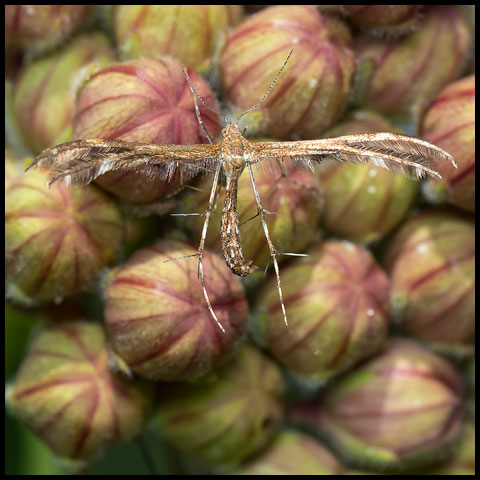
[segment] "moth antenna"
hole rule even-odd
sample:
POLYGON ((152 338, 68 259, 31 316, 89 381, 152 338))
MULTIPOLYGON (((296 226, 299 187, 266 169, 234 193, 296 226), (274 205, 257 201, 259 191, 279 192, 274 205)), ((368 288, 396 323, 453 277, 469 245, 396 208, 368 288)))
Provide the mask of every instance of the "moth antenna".
MULTIPOLYGON (((221 112, 208 105, 199 94, 194 87, 188 74, 186 68, 183 68, 183 73, 189 85, 191 92, 195 94, 203 105, 209 110, 214 113, 219 115, 222 116, 221 112)), ((223 117, 224 121, 227 123, 229 123, 225 117, 223 117)))
POLYGON ((243 116, 253 110, 259 106, 265 101, 269 94, 272 90, 280 75, 284 69, 291 56, 293 52, 293 49, 292 49, 280 70, 277 74, 275 78, 267 91, 261 100, 256 104, 252 107, 247 110, 240 115, 237 120, 237 124, 243 116))
POLYGON ((268 227, 265 218, 265 213, 266 211, 261 203, 259 195, 254 178, 253 171, 251 164, 247 161, 247 165, 249 172, 251 181, 257 206, 258 212, 260 216, 266 240, 269 247, 270 252, 270 256, 272 260, 274 267, 277 280, 277 288, 281 305, 281 307, 285 325, 288 326, 288 324, 285 307, 284 303, 278 264, 277 257, 279 253, 274 246, 272 242, 270 237, 268 227))
POLYGON ((197 119, 197 120, 203 129, 205 133, 210 144, 214 143, 208 131, 201 118, 200 112, 197 101, 195 96, 193 95, 192 97, 194 102, 194 106, 197 119))

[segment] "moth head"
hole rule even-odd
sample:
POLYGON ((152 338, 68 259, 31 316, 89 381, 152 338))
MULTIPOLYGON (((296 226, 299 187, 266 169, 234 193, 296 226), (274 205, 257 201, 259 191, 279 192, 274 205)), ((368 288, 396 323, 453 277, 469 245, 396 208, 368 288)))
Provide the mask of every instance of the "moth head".
POLYGON ((242 133, 238 126, 239 125, 227 123, 225 128, 223 128, 221 132, 223 137, 224 138, 225 138, 232 135, 242 135, 242 133))

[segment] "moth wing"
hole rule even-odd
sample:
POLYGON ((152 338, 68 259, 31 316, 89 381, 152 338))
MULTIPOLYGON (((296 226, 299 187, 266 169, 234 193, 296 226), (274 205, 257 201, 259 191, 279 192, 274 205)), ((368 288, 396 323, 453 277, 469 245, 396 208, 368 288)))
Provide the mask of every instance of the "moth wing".
POLYGON ((126 170, 134 171, 168 181, 178 172, 188 175, 194 175, 202 171, 208 170, 218 161, 219 151, 219 146, 206 144, 169 145, 128 142, 120 140, 114 140, 93 139, 91 140, 78 140, 64 143, 55 147, 44 150, 40 155, 36 157, 27 169, 38 167, 42 169, 48 169, 48 186, 60 180, 67 184, 85 185, 106 172, 126 170))
POLYGON ((432 160, 448 161, 456 166, 455 161, 452 156, 440 148, 426 141, 411 137, 389 133, 375 133, 344 136, 335 138, 305 141, 289 142, 264 142, 252 145, 259 160, 273 156, 282 160, 291 161, 311 167, 316 163, 320 163, 328 158, 338 162, 349 162, 377 166, 402 174, 410 178, 417 179, 426 176, 441 179, 440 175, 435 169, 432 160))

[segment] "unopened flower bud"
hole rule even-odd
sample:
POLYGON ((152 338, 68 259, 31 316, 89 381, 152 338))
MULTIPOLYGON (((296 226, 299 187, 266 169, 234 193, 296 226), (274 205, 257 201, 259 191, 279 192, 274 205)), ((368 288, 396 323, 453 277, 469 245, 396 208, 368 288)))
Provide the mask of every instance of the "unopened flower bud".
MULTIPOLYGON (((172 144, 201 143, 208 141, 196 117, 193 98, 183 71, 183 65, 174 59, 141 59, 114 64, 100 71, 89 80, 79 94, 74 121, 74 138, 112 138, 135 142, 172 144)), ((134 204, 147 204, 176 192, 180 187, 180 174, 174 175, 170 183, 135 172, 123 172, 108 172, 96 180, 101 186, 134 204)), ((211 108, 218 108, 208 84, 190 67, 187 72, 196 90, 211 108)), ((216 137, 219 131, 219 116, 209 111, 200 103, 201 118, 212 138, 216 137)))
POLYGON ((474 226, 469 219, 453 212, 437 210, 425 212, 407 221, 392 239, 386 255, 385 264, 391 280, 391 293, 394 318, 411 334, 423 340, 448 347, 468 348, 474 341, 475 321, 475 233, 474 226))
POLYGON ((366 470, 389 471, 410 468, 426 467, 443 459, 460 437, 465 409, 462 402, 463 384, 461 377, 447 360, 412 341, 403 339, 392 339, 385 351, 340 379, 327 390, 322 398, 307 406, 298 407, 289 414, 299 424, 308 424, 321 432, 337 454, 352 466, 366 470))
MULTIPOLYGON (((370 243, 378 240, 390 232, 403 218, 412 204, 418 191, 418 182, 382 168, 371 166, 351 164, 347 163, 339 165, 332 161, 332 165, 321 170, 319 175, 322 182, 325 203, 322 223, 330 232, 356 242, 370 243)), ((363 133, 390 132, 395 130, 383 116, 373 112, 359 110, 349 115, 338 125, 327 133, 325 137, 333 137, 363 133)))
POLYGON ((435 97, 441 89, 457 78, 463 69, 468 58, 471 36, 466 21, 453 5, 437 5, 427 10, 424 22, 417 31, 399 39, 389 40, 371 39, 365 36, 359 38, 355 44, 357 67, 355 82, 355 99, 358 104, 384 112, 393 113, 407 113, 414 109, 427 106, 435 97))
POLYGON ((238 278, 233 275, 220 257, 204 251, 203 266, 205 286, 211 305, 220 325, 216 322, 208 308, 199 277, 197 251, 185 244, 177 242, 163 242, 136 251, 126 264, 113 271, 105 292, 105 319, 112 346, 134 372, 147 379, 172 381, 194 379, 208 373, 227 356, 235 343, 244 335, 247 307, 242 286, 238 278))
MULTIPOLYGON (((429 108, 424 119, 422 129, 422 136, 427 140, 442 148, 454 157, 459 168, 456 168, 447 162, 434 162, 435 169, 441 174, 446 187, 445 195, 447 202, 474 213, 475 207, 475 74, 451 84, 441 92, 429 108)), ((427 187, 425 191, 427 198, 433 187, 427 187)), ((439 183, 429 179, 429 183, 439 183)), ((434 187, 433 192, 439 190, 434 187)))
POLYGON ((88 14, 92 6, 86 5, 5 5, 5 45, 21 47, 36 52, 52 48, 62 43, 82 22, 88 14))
POLYGON ((120 51, 125 59, 144 58, 157 58, 161 56, 168 55, 193 68, 206 67, 205 62, 209 61, 222 38, 226 29, 238 23, 242 16, 242 7, 238 5, 116 5, 113 12, 115 33, 120 51))
POLYGON ((329 241, 308 252, 310 256, 296 260, 282 270, 282 288, 288 322, 285 326, 275 280, 268 282, 257 300, 257 327, 258 339, 278 361, 295 372, 310 379, 321 381, 348 368, 376 352, 385 343, 389 310, 389 283, 386 275, 367 250, 347 241, 329 241))
POLYGON ((65 48, 49 56, 38 59, 23 68, 15 84, 14 93, 14 110, 16 123, 23 140, 33 153, 38 154, 43 150, 47 148, 71 139, 76 91, 87 77, 113 61, 114 55, 107 38, 103 34, 95 33, 79 37, 65 48))
POLYGON ((8 296, 21 303, 34 304, 53 301, 58 302, 64 298, 91 289, 95 283, 101 270, 116 260, 122 247, 123 235, 123 222, 117 206, 108 196, 93 186, 84 188, 74 187, 69 188, 59 183, 46 190, 47 175, 38 171, 32 171, 15 179, 8 190, 5 201, 5 253, 8 296))
POLYGON ((303 433, 292 431, 285 431, 276 435, 270 444, 265 449, 248 461, 245 465, 238 473, 242 475, 343 475, 343 467, 333 455, 321 444, 313 438, 303 433))
POLYGON ((283 415, 284 382, 281 372, 277 365, 256 349, 244 344, 236 353, 235 358, 216 372, 216 379, 202 384, 182 384, 162 385, 159 390, 160 398, 154 424, 156 431, 180 450, 211 464, 233 466, 265 445, 279 425, 283 415))
POLYGON ((233 31, 228 37, 220 59, 223 87, 226 96, 235 106, 240 114, 259 102, 268 90, 292 49, 293 53, 269 96, 258 109, 264 115, 260 127, 262 133, 278 138, 302 137, 313 138, 317 137, 334 124, 344 110, 349 93, 354 64, 353 54, 350 49, 351 39, 348 29, 339 19, 322 15, 312 6, 286 6, 281 5, 268 8, 252 16, 233 31))
POLYGON ((99 324, 85 321, 54 323, 43 329, 34 340, 27 356, 24 360, 16 377, 7 390, 7 404, 13 413, 27 424, 37 436, 49 446, 58 456, 86 460, 98 455, 109 447, 132 438, 142 430, 150 405, 150 391, 144 385, 113 374, 108 367, 108 352, 103 329, 99 324))

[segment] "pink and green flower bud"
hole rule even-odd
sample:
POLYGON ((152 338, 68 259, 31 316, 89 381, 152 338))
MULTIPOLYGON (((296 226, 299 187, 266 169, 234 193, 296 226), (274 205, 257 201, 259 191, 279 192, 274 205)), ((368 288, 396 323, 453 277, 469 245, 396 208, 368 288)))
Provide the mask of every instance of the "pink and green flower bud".
POLYGON ((341 5, 341 11, 349 16, 351 22, 357 26, 368 35, 375 38, 382 37, 392 38, 409 33, 417 29, 423 19, 422 11, 425 7, 422 5, 341 5))
MULTIPOLYGON (((322 223, 330 232, 353 241, 367 244, 377 241, 392 231, 403 219, 413 203, 418 192, 418 182, 379 167, 350 164, 337 165, 333 164, 320 172, 325 203, 322 223)), ((381 116, 373 112, 359 110, 348 116, 325 136, 332 137, 361 133, 371 133, 396 130, 381 116)))
POLYGON ((284 407, 284 381, 280 370, 276 364, 255 348, 244 344, 236 353, 234 358, 215 372, 216 378, 207 383, 162 385, 159 390, 160 399, 154 421, 154 428, 158 433, 183 452, 187 453, 209 464, 233 467, 265 445, 271 438, 283 417, 284 407))
POLYGON ((283 296, 289 324, 284 323, 276 282, 272 280, 268 282, 257 300, 256 325, 258 339, 279 362, 301 376, 314 381, 322 381, 349 368, 379 350, 386 341, 389 307, 389 283, 386 275, 366 249, 346 241, 329 241, 308 252, 309 256, 298 260, 283 269, 281 273, 283 296))
POLYGON ((243 14, 241 5, 119 5, 114 7, 113 17, 114 29, 118 46, 122 55, 125 59, 148 58, 157 58, 161 56, 170 56, 193 68, 205 69, 210 63, 211 59, 223 38, 226 29, 235 25, 241 20, 243 14))
MULTIPOLYGON (((193 98, 187 82, 184 76, 182 64, 172 59, 141 59, 114 64, 94 74, 81 91, 77 100, 74 122, 74 138, 110 138, 136 142, 169 144, 204 143, 208 141, 196 117, 193 98)), ((180 175, 176 173, 169 182, 149 177, 136 172, 108 172, 96 180, 101 186, 133 204, 148 204, 177 192, 181 187, 180 175)), ((208 105, 218 108, 213 94, 208 85, 195 71, 189 68, 187 71, 196 90, 208 105)), ((203 105, 199 104, 202 120, 213 139, 218 135, 220 127, 219 116, 207 110, 203 105)))
POLYGON ((385 262, 386 268, 391 280, 391 295, 394 318, 412 335, 425 341, 437 344, 446 348, 456 348, 470 350, 474 340, 475 324, 475 229, 470 219, 450 211, 433 210, 425 212, 407 221, 392 239, 387 251, 385 262))
POLYGON ((71 139, 76 91, 87 77, 113 61, 114 55, 107 38, 103 34, 96 33, 79 37, 67 47, 49 56, 38 59, 24 67, 15 83, 14 92, 14 112, 17 127, 22 138, 31 151, 36 154, 47 148, 71 139))
POLYGON ((438 5, 429 9, 421 26, 417 31, 400 39, 390 40, 371 39, 366 36, 358 38, 355 44, 357 67, 355 82, 355 103, 387 113, 412 113, 412 111, 426 107, 444 87, 457 78, 462 71, 468 58, 471 36, 466 21, 453 5, 438 5))
POLYGON ((262 115, 259 129, 262 133, 276 138, 317 137, 333 125, 343 113, 350 90, 350 85, 354 67, 354 57, 350 49, 351 39, 348 29, 339 19, 320 14, 314 6, 285 6, 281 5, 268 8, 252 16, 229 35, 221 55, 220 63, 224 94, 234 104, 238 114, 253 106, 264 96, 293 48, 293 53, 272 92, 258 110, 262 115))
POLYGON ((67 39, 71 34, 83 21, 92 7, 88 5, 5 5, 5 45, 20 47, 35 52, 41 52, 59 45, 67 39))
POLYGON ((379 355, 343 377, 328 390, 321 399, 308 406, 297 407, 290 415, 293 421, 317 429, 328 441, 340 458, 344 459, 350 466, 366 470, 389 471, 407 468, 418 468, 437 463, 446 456, 460 436, 465 409, 462 401, 463 383, 460 375, 447 360, 412 341, 403 339, 392 339, 386 349, 379 355))
POLYGON ((342 475, 344 468, 332 454, 321 444, 313 438, 303 433, 292 431, 285 431, 277 434, 269 445, 250 460, 245 465, 238 473, 244 475, 342 475))
POLYGON ((463 434, 461 439, 455 447, 452 458, 447 462, 437 467, 420 473, 423 475, 475 475, 475 425, 472 423, 466 423, 463 434))
MULTIPOLYGON (((266 161, 252 166, 255 181, 262 203, 268 211, 276 213, 266 215, 266 219, 272 241, 278 251, 298 253, 302 251, 310 244, 318 240, 320 233, 317 227, 322 209, 322 197, 319 181, 308 171, 303 171, 294 166, 285 168, 285 177, 273 162, 272 169, 268 168, 266 161)), ((258 212, 252 191, 252 185, 248 170, 239 178, 238 193, 238 213, 243 251, 245 258, 253 261, 258 267, 265 267, 271 258, 259 215, 255 218, 258 212)), ((217 209, 212 217, 207 235, 207 244, 213 251, 221 251, 220 222, 225 195, 225 186, 219 192, 217 209)), ((198 187, 203 191, 194 193, 185 198, 183 210, 201 212, 207 209, 211 186, 211 179, 206 178, 198 187)), ((188 217, 188 226, 192 228, 199 240, 203 229, 204 216, 188 217)), ((287 256, 279 256, 278 261, 286 260, 287 256)))
POLYGON ((434 195, 432 201, 446 199, 449 203, 471 212, 475 211, 475 74, 451 84, 442 91, 429 108, 424 119, 422 129, 422 137, 442 148, 452 155, 458 164, 458 168, 445 164, 448 162, 434 162, 434 167, 443 176, 443 182, 435 182, 431 179, 425 190, 427 198, 440 190, 440 195, 434 195), (440 183, 439 188, 434 185, 440 183))
POLYGON ((106 195, 94 187, 82 188, 71 188, 58 184, 46 190, 47 176, 41 172, 33 171, 21 177, 17 177, 8 190, 5 201, 5 250, 7 285, 7 295, 15 301, 29 305, 47 302, 59 302, 64 298, 89 290, 94 286, 100 271, 116 260, 122 247, 123 237, 123 221, 117 205, 106 195))
POLYGON ((221 362, 244 334, 247 311, 247 305, 241 283, 228 268, 220 257, 206 252, 203 258, 205 285, 213 310, 224 331, 217 324, 207 306, 198 274, 198 259, 195 255, 196 251, 188 245, 180 242, 161 242, 150 247, 137 250, 125 265, 112 272, 105 293, 105 320, 113 348, 134 372, 147 379, 168 381, 191 380, 207 374, 221 362), (178 260, 166 261, 187 256, 178 260))
POLYGON ((132 438, 142 431, 151 403, 151 392, 146 386, 115 374, 109 368, 109 356, 104 332, 100 324, 84 321, 61 322, 47 326, 36 337, 13 382, 7 389, 6 402, 13 414, 25 422, 33 432, 59 456, 82 460, 88 460, 114 445, 132 438))

